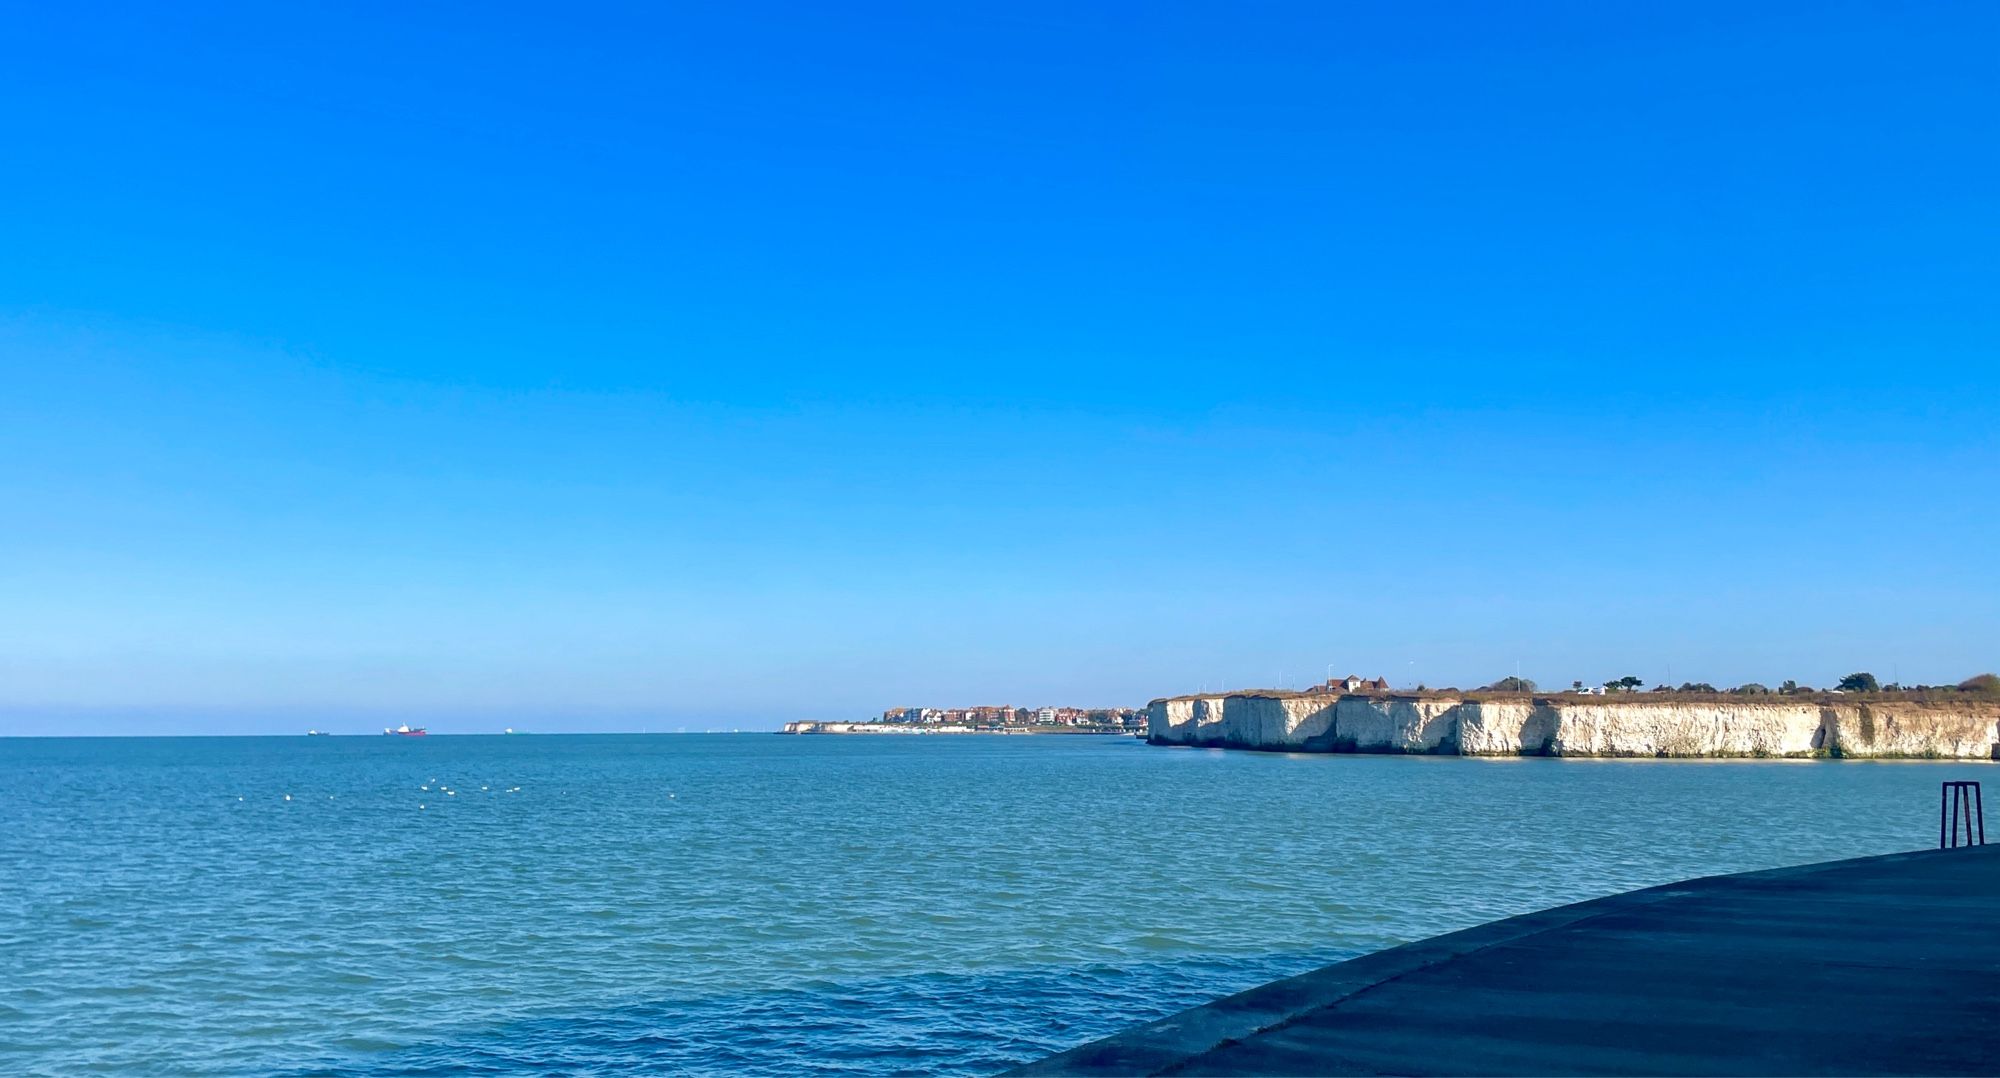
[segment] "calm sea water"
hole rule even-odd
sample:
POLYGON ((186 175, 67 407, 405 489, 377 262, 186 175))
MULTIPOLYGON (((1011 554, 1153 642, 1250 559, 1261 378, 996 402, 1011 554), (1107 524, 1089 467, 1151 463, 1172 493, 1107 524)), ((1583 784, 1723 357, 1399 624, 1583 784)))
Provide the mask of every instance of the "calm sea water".
POLYGON ((1921 847, 1934 842, 1937 782, 1986 773, 1979 765, 1830 762, 1490 760, 1276 755, 1156 748, 1125 738, 657 736, 0 740, 0 1073, 286 1074, 987 1072, 1314 965, 1513 913, 1689 876, 1921 847))

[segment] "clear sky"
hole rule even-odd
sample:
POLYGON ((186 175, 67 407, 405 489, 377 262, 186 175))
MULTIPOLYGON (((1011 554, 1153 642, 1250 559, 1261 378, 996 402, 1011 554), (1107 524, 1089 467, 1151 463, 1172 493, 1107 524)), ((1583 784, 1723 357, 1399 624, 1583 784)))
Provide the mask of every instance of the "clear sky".
POLYGON ((0 733, 364 730, 407 718, 440 730, 750 728, 912 704, 1136 705, 1155 695, 1347 674, 1465 686, 1501 677, 1826 682, 1852 670, 1937 682, 2000 666, 2000 7, 1992 4, 1082 4, 966 5, 15 5, 0 40, 0 733))

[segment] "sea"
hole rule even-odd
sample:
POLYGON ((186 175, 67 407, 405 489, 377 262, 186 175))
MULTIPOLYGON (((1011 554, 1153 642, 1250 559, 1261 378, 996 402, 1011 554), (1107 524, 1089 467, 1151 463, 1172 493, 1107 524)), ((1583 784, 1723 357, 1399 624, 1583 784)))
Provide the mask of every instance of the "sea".
POLYGON ((1681 878, 1926 847, 1935 843, 1938 782, 1987 774, 1977 763, 1519 759, 1297 755, 1155 747, 1127 737, 659 735, 0 739, 0 1073, 12 1075, 988 1074, 1281 976, 1490 919, 1681 878))

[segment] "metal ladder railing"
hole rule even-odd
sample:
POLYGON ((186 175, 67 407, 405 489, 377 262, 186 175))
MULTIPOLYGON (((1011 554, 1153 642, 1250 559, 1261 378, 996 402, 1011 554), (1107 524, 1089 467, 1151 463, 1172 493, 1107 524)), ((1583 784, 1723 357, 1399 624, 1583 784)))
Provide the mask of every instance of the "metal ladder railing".
POLYGON ((1982 799, 1979 781, 1947 781, 1941 787, 1939 849, 1955 848, 1961 845, 1960 837, 1962 830, 1964 840, 1962 844, 1968 846, 1985 844, 1982 799))

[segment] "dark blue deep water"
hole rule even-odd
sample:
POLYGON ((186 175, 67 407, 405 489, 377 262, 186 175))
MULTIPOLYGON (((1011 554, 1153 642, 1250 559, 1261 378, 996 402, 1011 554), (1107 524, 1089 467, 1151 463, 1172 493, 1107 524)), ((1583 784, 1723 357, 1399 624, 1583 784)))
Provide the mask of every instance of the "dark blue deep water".
POLYGON ((1295 756, 1155 748, 1124 738, 641 736, 0 740, 0 1074, 294 1074, 987 1072, 1317 964, 1514 913, 1689 876, 1920 847, 1934 841, 1937 781, 1984 774, 1980 764, 1540 760, 1295 756))

